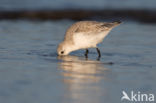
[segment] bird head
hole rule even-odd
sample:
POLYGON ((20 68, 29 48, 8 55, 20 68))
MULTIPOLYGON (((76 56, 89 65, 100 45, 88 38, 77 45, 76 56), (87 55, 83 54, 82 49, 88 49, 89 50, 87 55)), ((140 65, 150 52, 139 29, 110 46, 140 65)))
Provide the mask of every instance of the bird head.
POLYGON ((71 46, 69 46, 71 45, 65 42, 63 42, 59 44, 57 50, 57 54, 60 56, 64 55, 68 55, 72 50, 71 46))

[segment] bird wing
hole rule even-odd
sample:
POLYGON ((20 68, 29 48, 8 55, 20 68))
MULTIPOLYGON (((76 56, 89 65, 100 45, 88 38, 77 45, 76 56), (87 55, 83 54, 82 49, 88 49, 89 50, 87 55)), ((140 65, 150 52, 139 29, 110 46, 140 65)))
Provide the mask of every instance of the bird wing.
POLYGON ((75 31, 76 33, 81 32, 99 32, 107 30, 110 28, 110 23, 105 23, 93 21, 87 21, 85 22, 84 22, 78 25, 76 30, 75 31))
POLYGON ((67 40, 71 40, 72 42, 72 38, 75 33, 79 33, 90 34, 88 33, 96 34, 101 32, 104 31, 110 30, 112 27, 113 29, 114 23, 99 22, 95 21, 81 21, 79 22, 78 22, 69 27, 67 31, 66 30, 66 35, 64 39, 67 40))

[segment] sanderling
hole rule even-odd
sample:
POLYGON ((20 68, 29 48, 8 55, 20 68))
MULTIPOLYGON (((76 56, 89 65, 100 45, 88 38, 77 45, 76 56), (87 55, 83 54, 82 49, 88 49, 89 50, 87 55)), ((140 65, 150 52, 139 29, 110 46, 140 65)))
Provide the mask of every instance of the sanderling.
POLYGON ((98 49, 97 44, 101 43, 106 36, 112 29, 113 28, 121 23, 122 22, 109 22, 111 23, 105 22, 89 21, 80 21, 76 23, 75 23, 70 27, 67 29, 63 42, 61 42, 58 46, 57 51, 58 55, 68 55, 70 52, 81 49, 86 49, 85 56, 87 57, 89 51, 88 48, 96 48, 98 55, 98 57, 101 57, 101 54, 99 48, 98 49))

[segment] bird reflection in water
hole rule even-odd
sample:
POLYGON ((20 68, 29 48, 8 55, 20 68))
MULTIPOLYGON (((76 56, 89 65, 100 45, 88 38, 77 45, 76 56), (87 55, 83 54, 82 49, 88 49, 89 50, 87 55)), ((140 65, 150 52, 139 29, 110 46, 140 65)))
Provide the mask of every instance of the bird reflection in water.
POLYGON ((66 85, 68 89, 68 93, 64 93, 67 95, 65 97, 69 96, 70 99, 71 97, 73 101, 78 100, 77 102, 93 103, 93 101, 98 102, 98 98, 101 97, 101 93, 103 94, 103 92, 101 92, 101 89, 98 84, 101 79, 104 79, 105 71, 108 72, 109 72, 109 69, 105 68, 103 63, 99 62, 101 61, 90 60, 86 60, 86 59, 82 57, 72 56, 60 56, 57 58, 63 61, 58 63, 59 66, 63 71, 61 75, 63 75, 64 79, 63 81, 65 85, 66 85), (92 99, 87 99, 90 98, 92 99))

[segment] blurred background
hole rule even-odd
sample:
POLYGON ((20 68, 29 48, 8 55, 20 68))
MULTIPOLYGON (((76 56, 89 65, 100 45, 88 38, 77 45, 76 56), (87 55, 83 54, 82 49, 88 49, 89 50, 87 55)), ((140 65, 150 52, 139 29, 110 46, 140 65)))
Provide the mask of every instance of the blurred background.
POLYGON ((68 0, 26 0, 28 1, 22 0, 1 0, 0 3, 1 11, 5 11, 10 10, 8 11, 25 10, 43 10, 50 9, 48 10, 59 9, 90 9, 94 10, 99 9, 133 9, 144 9, 151 10, 156 8, 155 5, 155 0, 149 0, 151 1, 143 0, 109 0, 82 0, 76 1, 70 0, 66 1, 68 0))
POLYGON ((0 0, 0 103, 123 103, 131 103, 127 100, 121 101, 121 97, 123 96, 122 91, 124 91, 130 96, 131 91, 142 94, 156 94, 156 25, 156 0, 0 0), (88 60, 84 56, 84 50, 73 51, 69 56, 62 57, 58 57, 56 52, 57 46, 63 39, 67 28, 74 23, 81 20, 109 21, 109 22, 121 20, 123 23, 112 30, 102 43, 98 45, 101 51, 102 57, 97 61, 97 53, 95 49, 89 49, 88 60))
POLYGON ((155 9, 156 9, 155 5, 156 1, 154 0, 149 0, 151 1, 145 0, 95 0, 79 0, 75 1, 71 0, 24 0, 0 0, 0 19, 39 19, 43 20, 50 19, 50 20, 57 19, 70 19, 79 20, 96 18, 97 19, 104 19, 108 20, 115 19, 130 19, 139 21, 144 22, 152 22, 150 23, 156 22, 156 16, 155 9))

